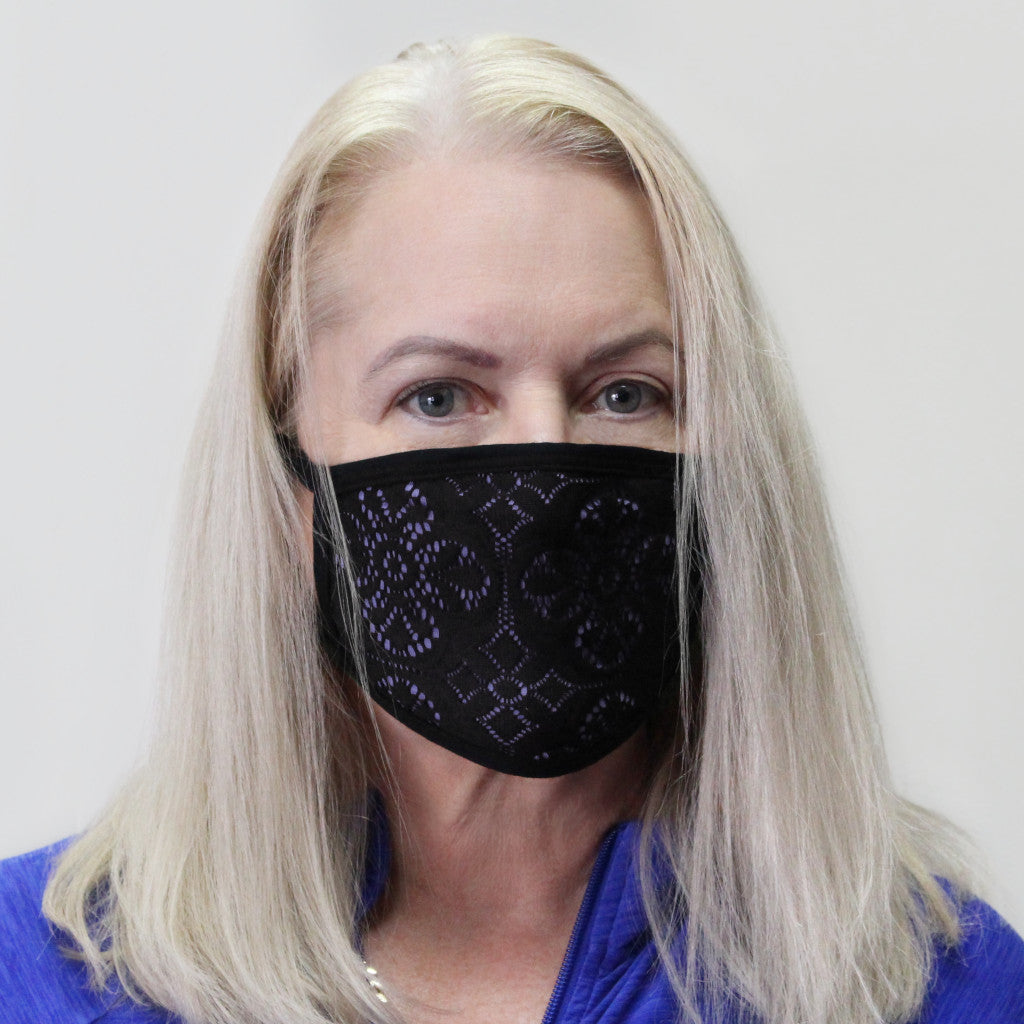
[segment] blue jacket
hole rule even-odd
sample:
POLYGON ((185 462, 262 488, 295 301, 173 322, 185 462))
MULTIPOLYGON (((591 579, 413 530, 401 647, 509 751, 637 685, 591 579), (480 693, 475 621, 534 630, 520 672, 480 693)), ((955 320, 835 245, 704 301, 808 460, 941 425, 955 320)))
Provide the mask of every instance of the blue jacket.
MULTIPOLYGON (((543 1024, 668 1024, 676 1019, 676 1004, 649 937, 634 873, 637 826, 629 822, 611 829, 601 848, 543 1024)), ((137 1005, 112 992, 95 993, 87 987, 83 966, 61 954, 62 941, 40 913, 41 896, 59 844, 0 863, 0 1024, 180 1024, 168 1012, 137 1005)), ((1024 1024, 1024 942, 989 906, 977 900, 964 907, 964 941, 958 949, 944 952, 937 961, 926 1006, 917 1024, 1024 1024)), ((387 870, 386 836, 378 842, 368 878, 367 903, 371 903, 381 889, 387 870)))

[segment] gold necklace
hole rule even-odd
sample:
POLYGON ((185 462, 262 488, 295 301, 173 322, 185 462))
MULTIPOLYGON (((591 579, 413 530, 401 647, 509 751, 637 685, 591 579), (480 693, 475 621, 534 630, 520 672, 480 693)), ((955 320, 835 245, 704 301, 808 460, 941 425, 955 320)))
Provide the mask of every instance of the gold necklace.
POLYGON ((381 986, 378 976, 377 970, 369 965, 364 957, 361 956, 365 976, 368 984, 376 997, 380 1002, 385 1003, 389 1001, 381 986))

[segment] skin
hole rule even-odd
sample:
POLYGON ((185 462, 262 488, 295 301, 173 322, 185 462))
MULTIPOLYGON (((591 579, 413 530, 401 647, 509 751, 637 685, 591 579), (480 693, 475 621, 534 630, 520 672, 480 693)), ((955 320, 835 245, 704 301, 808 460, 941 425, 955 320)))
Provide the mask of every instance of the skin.
MULTIPOLYGON (((420 159, 386 175, 346 218, 327 216, 318 239, 322 258, 315 275, 312 389, 300 409, 300 442, 313 457, 330 464, 412 449, 478 444, 552 441, 621 444, 673 450, 678 440, 672 411, 674 366, 669 305, 654 230, 646 205, 634 189, 593 168, 522 158, 437 159, 420 159)), ((394 860, 389 885, 365 936, 365 953, 398 1010, 413 1024, 539 1023, 550 998, 600 841, 611 824, 637 814, 645 777, 640 734, 590 768, 558 779, 521 779, 486 770, 422 738, 384 713, 374 713, 393 773, 393 785, 382 784, 394 830, 394 860)))

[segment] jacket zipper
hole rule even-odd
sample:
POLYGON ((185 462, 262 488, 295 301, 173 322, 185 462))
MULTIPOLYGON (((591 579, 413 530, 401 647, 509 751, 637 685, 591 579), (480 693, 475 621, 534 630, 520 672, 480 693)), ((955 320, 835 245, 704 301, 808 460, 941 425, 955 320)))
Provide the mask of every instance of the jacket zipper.
POLYGON ((581 935, 587 922, 603 876, 612 845, 620 827, 616 825, 605 836, 599 849, 570 938, 548 1005, 541 1024, 555 1024, 560 1009, 565 987, 574 967, 581 935))

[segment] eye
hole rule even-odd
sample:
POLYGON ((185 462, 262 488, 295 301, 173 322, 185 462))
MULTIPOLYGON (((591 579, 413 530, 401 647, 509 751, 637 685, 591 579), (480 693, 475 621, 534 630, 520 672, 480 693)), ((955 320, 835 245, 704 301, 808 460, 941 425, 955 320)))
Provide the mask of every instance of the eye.
POLYGON ((455 398, 454 389, 449 385, 439 385, 422 390, 415 395, 415 401, 419 410, 426 415, 432 417, 444 417, 451 413, 455 405, 455 398))
POLYGON ((458 415, 465 411, 469 403, 469 399, 465 389, 455 383, 444 381, 430 381, 419 383, 409 388, 399 396, 396 404, 404 408, 413 416, 440 419, 458 415))
POLYGON ((635 380, 619 380, 606 385, 600 392, 594 404, 598 410, 619 414, 630 414, 663 400, 663 396, 652 386, 635 380))

